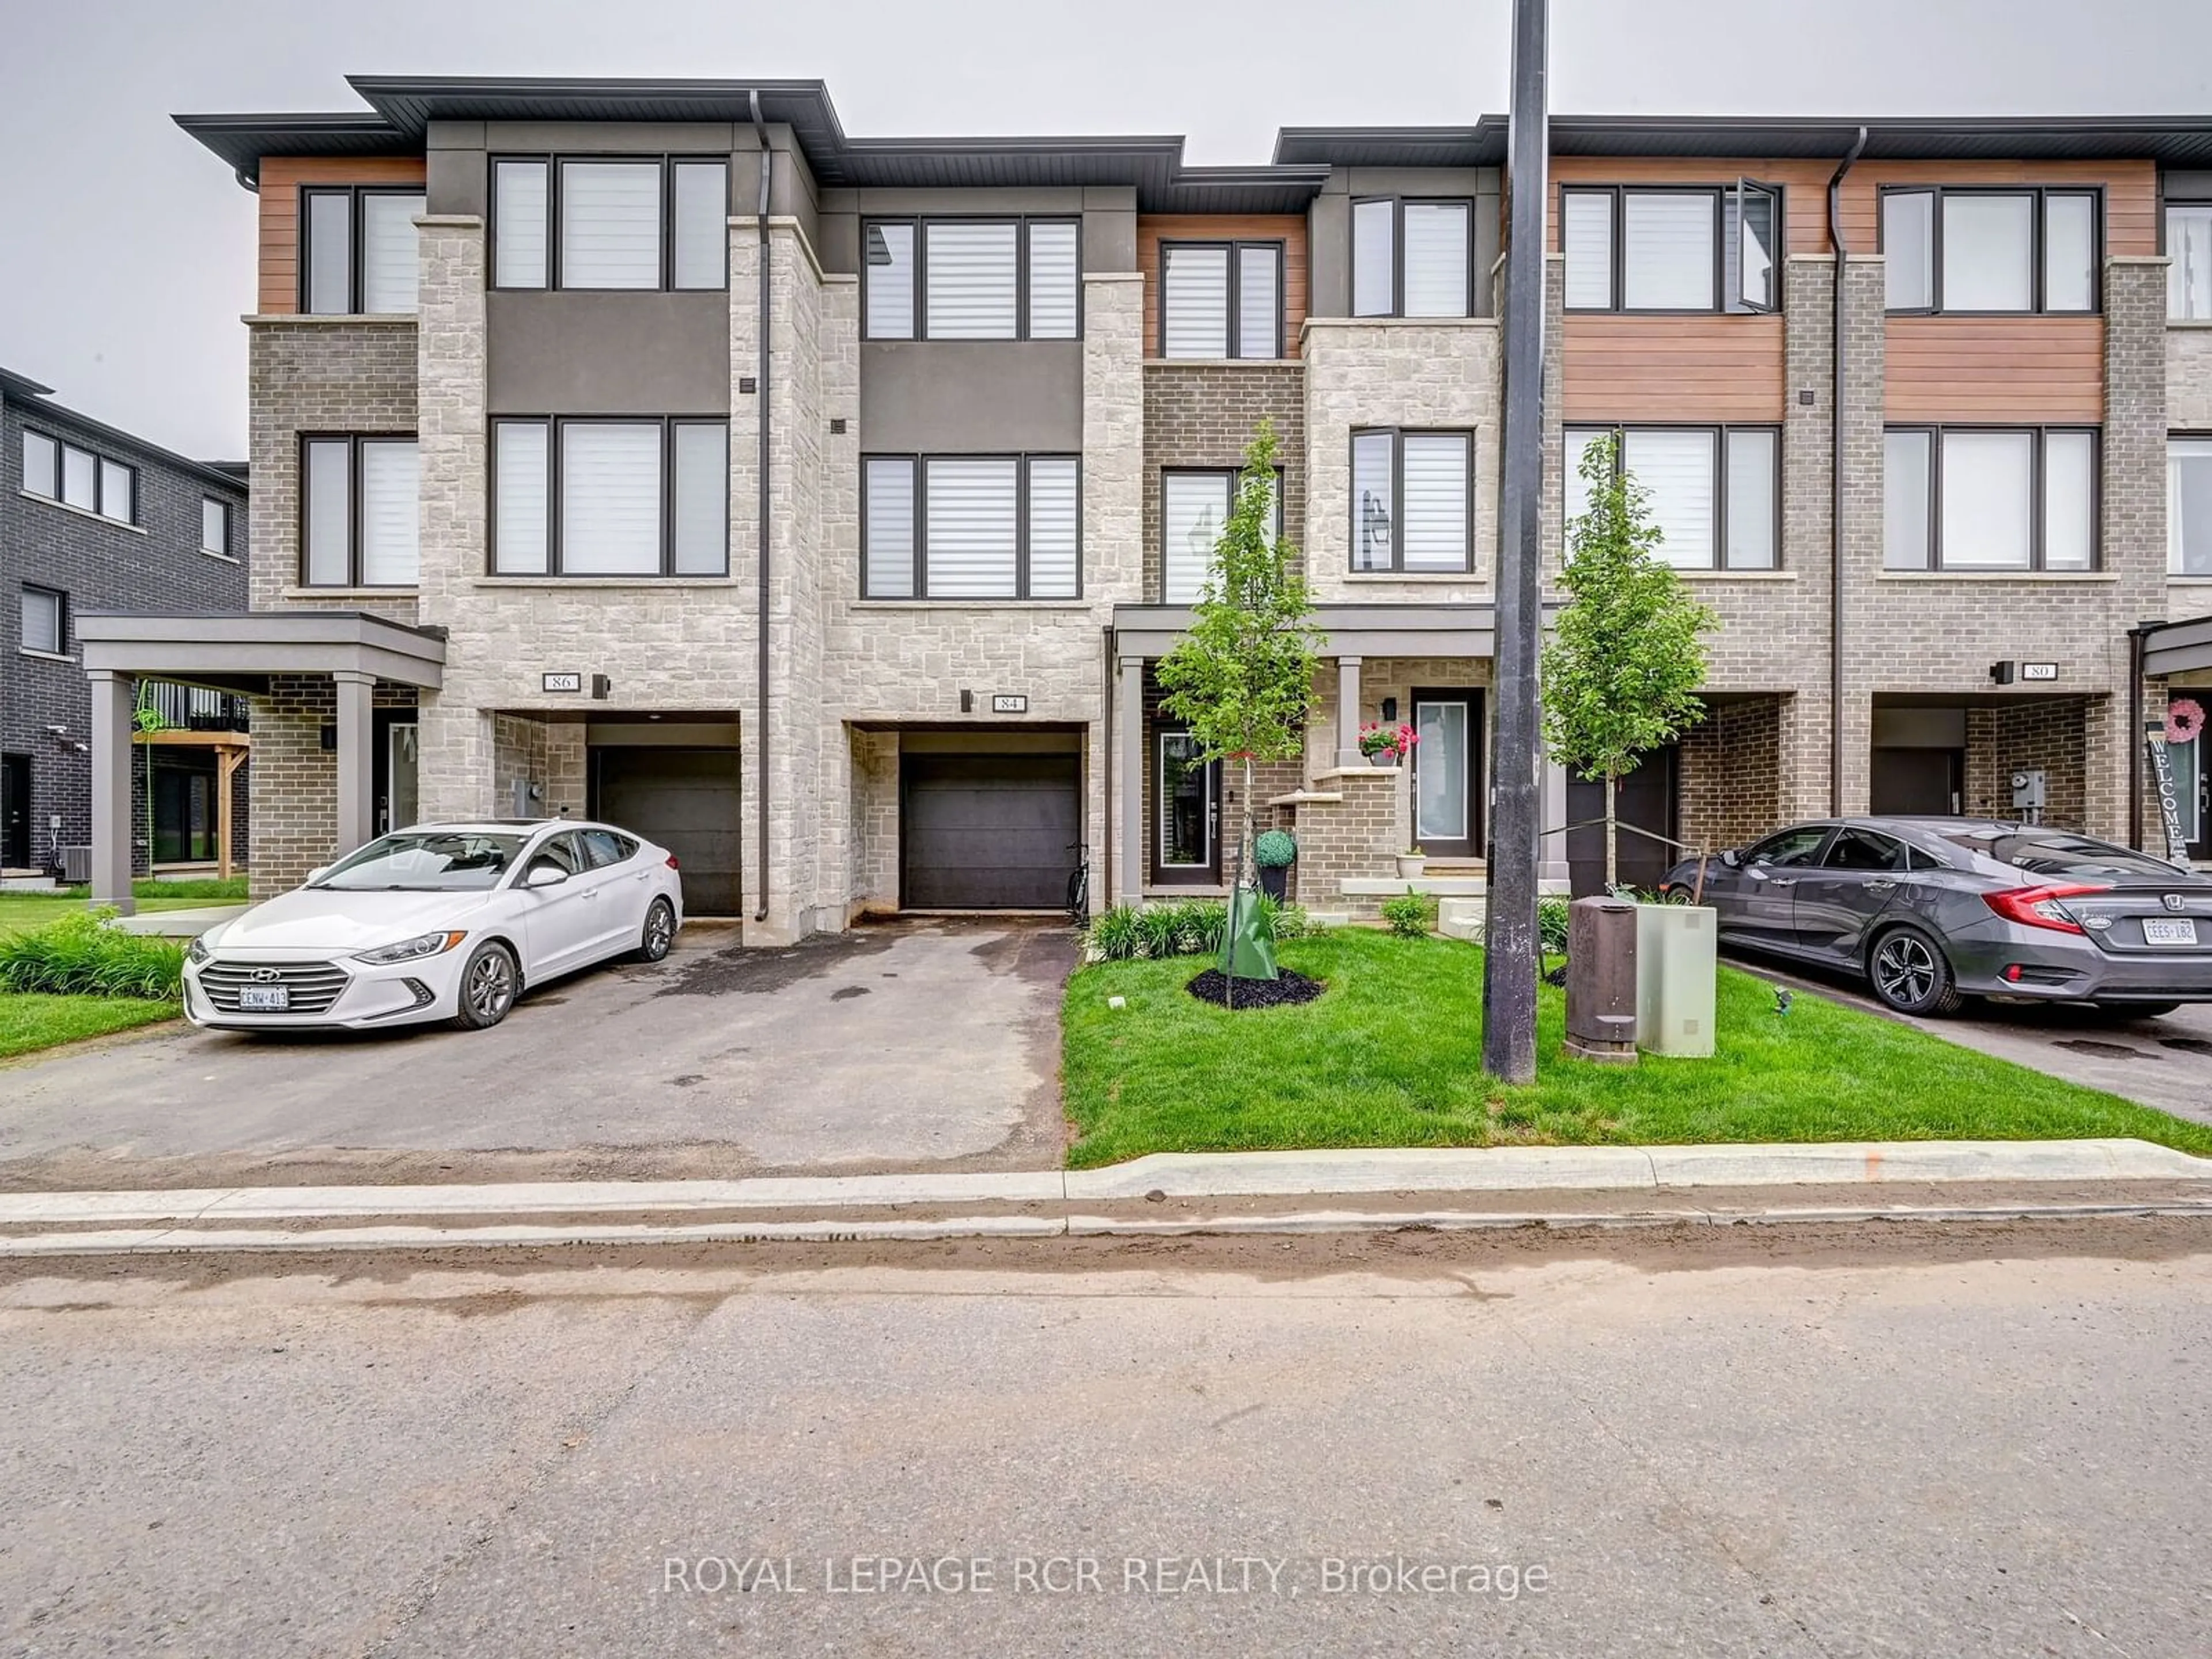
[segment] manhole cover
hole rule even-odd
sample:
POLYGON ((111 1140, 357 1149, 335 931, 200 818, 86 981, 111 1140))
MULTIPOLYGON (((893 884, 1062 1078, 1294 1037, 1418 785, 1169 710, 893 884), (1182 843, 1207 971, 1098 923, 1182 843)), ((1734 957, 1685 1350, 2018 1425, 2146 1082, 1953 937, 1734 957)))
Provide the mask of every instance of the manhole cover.
POLYGON ((2083 1054, 2103 1058, 2124 1059, 2160 1057, 2154 1054, 2124 1045, 2091 1039, 2070 1039, 2056 1042, 2055 1047, 2083 1054))

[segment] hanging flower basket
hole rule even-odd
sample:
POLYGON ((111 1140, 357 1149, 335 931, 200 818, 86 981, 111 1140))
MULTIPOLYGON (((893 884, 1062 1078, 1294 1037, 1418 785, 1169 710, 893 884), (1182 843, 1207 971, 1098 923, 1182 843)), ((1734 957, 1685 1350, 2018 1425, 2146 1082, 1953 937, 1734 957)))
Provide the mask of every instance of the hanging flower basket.
POLYGON ((1419 740, 1418 734, 1410 725, 1370 723, 1361 726, 1358 739, 1359 752, 1372 764, 1396 766, 1407 758, 1419 740))
POLYGON ((2168 707, 2165 725, 2165 735, 2168 744, 2181 744, 2194 741, 2204 729, 2206 715, 2203 707, 2194 699, 2184 698, 2172 702, 2168 707))

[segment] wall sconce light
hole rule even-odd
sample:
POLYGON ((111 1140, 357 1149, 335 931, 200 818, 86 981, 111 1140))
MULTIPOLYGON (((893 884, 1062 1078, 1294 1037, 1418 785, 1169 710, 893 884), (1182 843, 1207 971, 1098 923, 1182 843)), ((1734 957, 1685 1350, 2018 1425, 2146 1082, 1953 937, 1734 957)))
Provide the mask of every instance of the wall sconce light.
POLYGON ((1389 722, 1396 720, 1398 717, 1397 698, 1393 697, 1384 697, 1381 702, 1381 717, 1382 721, 1389 722))

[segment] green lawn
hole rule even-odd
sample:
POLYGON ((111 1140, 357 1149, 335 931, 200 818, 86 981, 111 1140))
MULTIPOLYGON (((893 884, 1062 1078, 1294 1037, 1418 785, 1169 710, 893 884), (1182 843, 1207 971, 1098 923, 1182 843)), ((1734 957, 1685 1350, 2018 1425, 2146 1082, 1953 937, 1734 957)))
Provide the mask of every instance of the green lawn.
MULTIPOLYGON (((227 882, 213 878, 174 881, 140 880, 133 883, 139 912, 195 908, 243 902, 246 896, 245 877, 237 877, 227 882)), ((79 887, 35 893, 0 891, 0 934, 27 931, 83 910, 89 890, 79 887)))
POLYGON ((0 1059, 177 1017, 175 1003, 136 999, 0 993, 0 1059))
POLYGON ((1079 1133, 1067 1162, 1087 1168, 1152 1152, 1356 1146, 2134 1137, 2212 1156, 2212 1129, 2063 1082, 1802 993, 1783 1017, 1765 982, 1732 969, 1720 972, 1717 1055, 1707 1061, 1644 1058, 1634 1067, 1607 1067, 1561 1058, 1565 994, 1545 987, 1540 995, 1538 1082, 1519 1089, 1490 1085, 1480 1073, 1481 951, 1462 943, 1343 929, 1278 946, 1282 963, 1328 984, 1326 994, 1307 1006, 1232 1013, 1198 1001, 1182 987, 1210 963, 1196 958, 1094 964, 1075 973, 1066 994, 1064 1072, 1067 1110, 1079 1133))

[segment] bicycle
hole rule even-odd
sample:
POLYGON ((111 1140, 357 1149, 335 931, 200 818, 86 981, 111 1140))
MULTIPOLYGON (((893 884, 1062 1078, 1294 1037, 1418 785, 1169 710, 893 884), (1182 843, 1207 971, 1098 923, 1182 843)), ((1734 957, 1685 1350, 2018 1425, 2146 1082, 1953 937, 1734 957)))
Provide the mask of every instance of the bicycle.
POLYGON ((1087 926, 1089 870, 1086 843, 1068 843, 1066 850, 1077 854, 1077 862, 1066 882, 1066 907, 1072 924, 1079 928, 1087 926))

